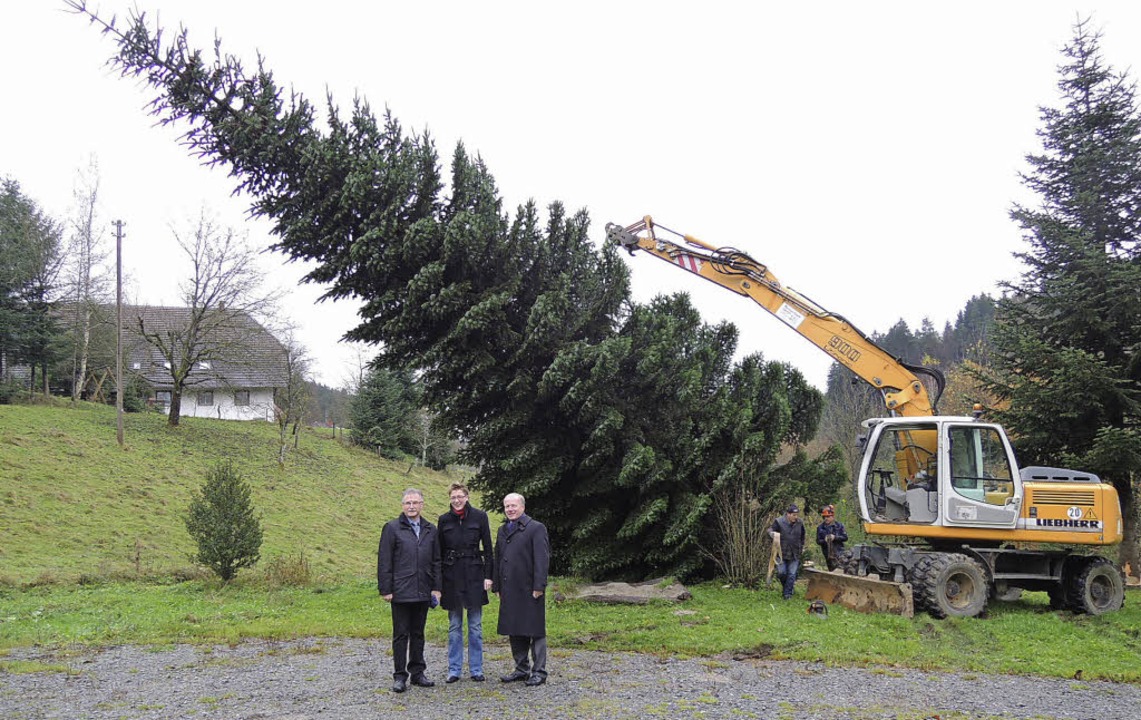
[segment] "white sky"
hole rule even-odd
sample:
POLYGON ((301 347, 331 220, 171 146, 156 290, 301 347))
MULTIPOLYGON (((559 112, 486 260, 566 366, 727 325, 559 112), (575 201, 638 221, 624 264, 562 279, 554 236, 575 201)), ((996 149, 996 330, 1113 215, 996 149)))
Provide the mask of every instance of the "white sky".
MULTIPOLYGON (((1012 201, 1028 199, 1017 180, 1026 153, 1038 151, 1039 106, 1056 104, 1057 67, 1077 16, 1093 16, 1107 61, 1120 71, 1141 69, 1141 3, 1121 1, 707 3, 637 2, 322 2, 105 0, 90 3, 106 15, 142 8, 173 29, 184 23, 195 46, 210 49, 215 33, 252 68, 259 50, 278 80, 322 105, 327 88, 346 111, 357 92, 380 114, 387 105, 408 130, 431 130, 446 170, 456 140, 483 155, 510 209, 532 197, 542 206, 555 199, 590 211, 598 244, 607 222, 631 223, 648 213, 664 226, 749 252, 785 283, 869 331, 885 331, 901 316, 914 330, 926 316, 941 330, 970 297, 1018 275, 1019 229, 1007 218, 1012 201)), ((246 228, 253 244, 268 245, 268 224, 244 221, 248 199, 231 197, 232 183, 222 168, 206 169, 175 142, 176 130, 156 127, 141 107, 153 95, 105 67, 114 45, 55 0, 20 0, 0 12, 0 175, 19 180, 23 191, 60 219, 70 216, 75 173, 94 154, 102 176, 102 218, 125 221, 124 266, 133 279, 130 301, 173 304, 185 266, 170 232, 206 207, 225 223, 246 228)), ((826 356, 750 302, 646 256, 630 258, 636 297, 645 301, 656 292, 689 291, 709 322, 729 318, 741 328, 741 349, 793 364, 822 387, 829 363, 826 356)), ((356 322, 353 303, 314 305, 321 288, 296 285, 303 269, 268 256, 274 282, 290 289, 286 310, 300 326, 300 339, 317 359, 317 379, 335 386, 350 376, 354 353, 337 341, 356 322)))

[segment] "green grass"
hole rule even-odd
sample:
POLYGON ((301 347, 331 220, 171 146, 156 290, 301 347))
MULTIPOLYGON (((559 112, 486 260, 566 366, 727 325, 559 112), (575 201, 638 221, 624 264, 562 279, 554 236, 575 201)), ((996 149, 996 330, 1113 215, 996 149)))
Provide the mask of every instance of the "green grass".
MULTIPOLYGON (((747 591, 706 584, 692 587, 693 600, 681 605, 609 606, 578 602, 551 602, 548 612, 548 632, 553 653, 577 649, 636 652, 687 657, 707 656, 714 664, 756 658, 820 661, 831 664, 878 666, 888 673, 904 667, 972 673, 1008 673, 1071 677, 1080 669, 1084 680, 1141 681, 1141 593, 1131 589, 1125 610, 1098 618, 1051 611, 1044 593, 1030 593, 1018 603, 995 603, 985 618, 937 620, 921 615, 911 619, 887 615, 864 615, 834 606, 824 620, 805 612, 803 597, 784 603, 776 590, 747 591), (681 608, 697 611, 695 615, 674 615, 681 608)), ((94 585, 59 585, 0 589, 0 649, 36 645, 61 649, 128 643, 165 646, 177 643, 234 644, 246 639, 282 640, 305 637, 385 638, 390 627, 388 606, 378 598, 372 579, 269 590, 253 573, 227 586, 213 580, 161 584, 116 582, 94 585)), ((429 615, 428 642, 446 643, 447 614, 436 610, 429 615)), ((504 642, 493 634, 499 607, 495 601, 485 610, 486 636, 490 646, 504 642)))
POLYGON ((76 407, 0 406, 0 583, 69 582, 97 578, 185 574, 193 547, 182 520, 193 491, 201 487, 206 469, 219 460, 232 459, 251 485, 264 530, 263 560, 304 552, 315 574, 342 578, 365 577, 375 570, 375 552, 382 524, 400 513, 400 493, 410 485, 424 490, 429 517, 446 510, 449 476, 387 460, 333 439, 330 430, 307 430, 282 469, 276 461, 277 427, 269 423, 183 418, 180 428, 167 428, 164 416, 152 413, 125 416, 125 449, 116 444, 114 408, 84 403, 76 407))
MULTIPOLYGON (((69 665, 6 660, 5 649, 35 645, 51 648, 65 661, 70 649, 128 643, 161 646, 179 643, 230 644, 253 638, 275 640, 309 637, 384 638, 390 631, 389 609, 377 596, 374 575, 376 545, 381 524, 398 513, 401 490, 410 484, 424 489, 431 516, 444 510, 449 477, 391 462, 343 445, 323 431, 307 433, 283 470, 275 462, 276 436, 271 424, 185 419, 183 428, 169 429, 158 415, 128 415, 125 450, 116 446, 114 411, 85 404, 75 409, 0 405, 0 672, 66 672, 69 665), (234 458, 253 485, 255 506, 264 514, 263 562, 227 585, 188 570, 191 547, 181 517, 208 464, 223 458, 234 458), (303 555, 312 569, 312 580, 301 588, 273 582, 275 560, 303 555)), ((985 618, 940 620, 854 613, 835 606, 824 619, 806 613, 803 597, 782 603, 778 590, 724 589, 713 583, 692 587, 693 600, 681 605, 613 606, 551 601, 547 619, 552 653, 584 649, 709 658, 711 664, 751 658, 791 659, 876 667, 886 674, 905 667, 979 673, 999 672, 1068 677, 1141 683, 1141 593, 1131 588, 1123 611, 1096 618, 1049 610, 1045 593, 1027 593, 1017 604, 992 603, 985 618)), ((447 614, 436 610, 429 615, 429 642, 446 643, 447 614)), ((494 632, 498 606, 494 600, 485 613, 486 636, 492 645, 503 645, 494 632)), ((580 582, 559 578, 553 592, 580 582)))

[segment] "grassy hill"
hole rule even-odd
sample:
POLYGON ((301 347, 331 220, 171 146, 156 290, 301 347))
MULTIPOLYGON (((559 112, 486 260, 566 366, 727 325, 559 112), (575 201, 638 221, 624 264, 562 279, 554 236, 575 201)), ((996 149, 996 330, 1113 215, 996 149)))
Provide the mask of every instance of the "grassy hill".
POLYGON ((332 577, 368 577, 375 573, 375 554, 381 525, 399 513, 401 492, 410 485, 424 490, 427 516, 433 519, 447 509, 447 487, 454 477, 388 460, 342 443, 325 430, 306 430, 282 469, 276 461, 278 429, 270 423, 183 418, 181 428, 168 428, 165 417, 154 413, 125 415, 125 448, 117 446, 115 409, 100 405, 82 404, 76 407, 0 406, 0 582, 45 582, 182 573, 193 565, 187 558, 194 548, 182 520, 193 491, 201 486, 207 469, 220 460, 230 459, 252 485, 255 508, 263 514, 262 562, 304 554, 314 574, 332 577))

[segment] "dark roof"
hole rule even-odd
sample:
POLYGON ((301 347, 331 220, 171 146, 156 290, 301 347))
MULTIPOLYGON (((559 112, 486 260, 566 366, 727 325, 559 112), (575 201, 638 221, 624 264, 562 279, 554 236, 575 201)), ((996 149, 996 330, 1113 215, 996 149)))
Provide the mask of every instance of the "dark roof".
MULTIPOLYGON (((187 379, 186 385, 201 388, 253 388, 282 387, 287 384, 288 370, 286 349, 273 335, 247 313, 235 310, 214 310, 205 323, 209 328, 201 342, 206 349, 202 363, 197 363, 187 379)), ((158 349, 146 342, 139 333, 140 317, 148 335, 157 333, 166 337, 178 337, 188 326, 191 315, 189 307, 123 306, 124 369, 140 376, 156 388, 170 387, 172 383, 164 358, 158 349)))

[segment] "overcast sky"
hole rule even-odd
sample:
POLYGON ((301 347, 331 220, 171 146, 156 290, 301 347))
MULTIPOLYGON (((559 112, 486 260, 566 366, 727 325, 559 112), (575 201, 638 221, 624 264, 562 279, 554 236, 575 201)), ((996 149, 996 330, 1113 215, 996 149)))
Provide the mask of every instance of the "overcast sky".
MULTIPOLYGON (((1141 69, 1141 2, 770 3, 670 2, 323 2, 104 0, 90 6, 123 17, 136 6, 172 29, 185 24, 193 44, 208 50, 216 35, 252 68, 259 50, 278 80, 322 105, 327 90, 344 109, 358 93, 380 113, 387 105, 409 130, 430 130, 446 166, 457 140, 486 160, 510 209, 529 199, 590 210, 594 241, 602 243, 606 222, 629 224, 647 213, 670 228, 747 251, 785 283, 869 331, 885 331, 902 316, 914 329, 927 317, 941 330, 974 294, 996 292, 996 282, 1017 276, 1020 232, 1007 216, 1013 201, 1030 201, 1017 180, 1027 153, 1038 151, 1039 106, 1057 104, 1057 67, 1076 18, 1093 16, 1107 61, 1120 71, 1141 69)), ((115 47, 59 0, 6 2, 0 25, 0 175, 18 180, 24 192, 61 220, 72 213, 75 173, 95 156, 101 170, 103 219, 125 221, 124 266, 132 278, 130 301, 176 305, 176 283, 185 273, 170 227, 185 228, 203 207, 262 247, 272 242, 265 224, 245 220, 248 198, 235 197, 224 169, 205 167, 177 144, 177 129, 156 127, 142 107, 153 95, 105 66, 115 47)), ((750 302, 644 255, 629 259, 636 296, 644 300, 659 292, 688 291, 709 321, 731 320, 741 328, 741 349, 791 363, 822 388, 829 363, 825 355, 750 302)), ((300 325, 300 339, 317 359, 316 377, 338 386, 350 375, 353 354, 337 341, 355 322, 354 303, 314 304, 322 288, 296 285, 304 269, 266 256, 275 283, 290 289, 285 311, 300 325)))

